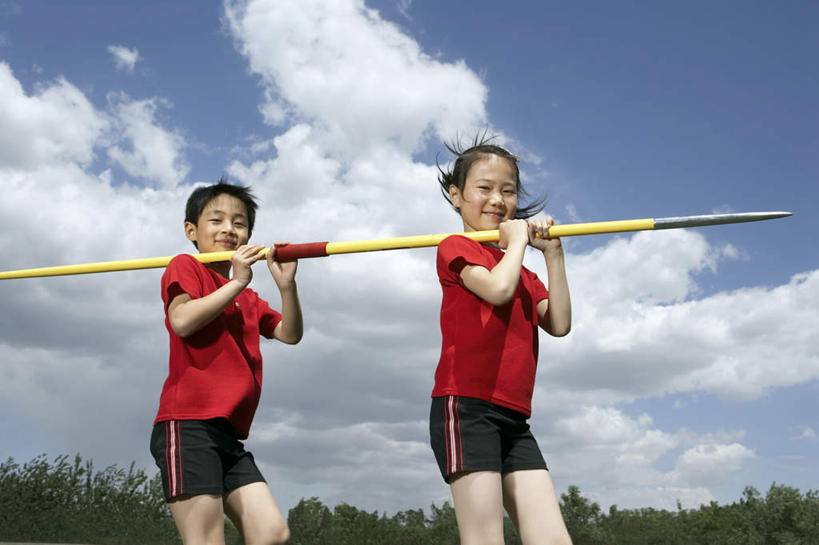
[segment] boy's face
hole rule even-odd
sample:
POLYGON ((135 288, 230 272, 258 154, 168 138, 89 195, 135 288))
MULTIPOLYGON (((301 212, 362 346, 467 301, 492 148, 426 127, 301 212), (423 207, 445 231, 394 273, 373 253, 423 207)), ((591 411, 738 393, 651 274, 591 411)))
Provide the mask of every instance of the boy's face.
POLYGON ((192 222, 185 222, 185 233, 188 239, 196 243, 200 253, 235 250, 240 246, 246 244, 250 235, 247 211, 243 202, 238 198, 225 194, 220 194, 206 204, 195 226, 192 222))

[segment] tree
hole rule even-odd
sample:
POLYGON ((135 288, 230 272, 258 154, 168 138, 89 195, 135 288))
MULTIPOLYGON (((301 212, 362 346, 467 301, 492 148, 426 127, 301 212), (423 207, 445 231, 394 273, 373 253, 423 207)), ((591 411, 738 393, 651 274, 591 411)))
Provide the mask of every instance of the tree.
POLYGON ((135 469, 133 464, 126 470, 111 466, 96 472, 91 461, 84 462, 77 455, 71 464, 66 456, 56 457, 52 464, 42 455, 21 466, 10 458, 0 466, 0 541, 45 541, 123 544, 158 543, 180 543, 178 535, 163 497, 158 476, 149 480, 144 471, 135 469))

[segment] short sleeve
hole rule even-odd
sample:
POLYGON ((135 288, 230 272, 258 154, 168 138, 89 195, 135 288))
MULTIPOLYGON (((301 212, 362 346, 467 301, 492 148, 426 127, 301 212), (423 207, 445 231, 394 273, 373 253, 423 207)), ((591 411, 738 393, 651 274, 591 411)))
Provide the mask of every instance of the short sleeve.
POLYGON ((193 298, 200 298, 203 294, 203 285, 201 277, 201 266, 193 257, 187 254, 182 254, 173 258, 166 268, 161 280, 162 293, 162 297, 166 310, 174 297, 182 293, 186 293, 193 298))
POLYGON ((549 297, 548 291, 544 284, 534 272, 524 268, 525 273, 529 276, 533 299, 536 304, 549 297))
POLYGON ((268 339, 273 338, 274 331, 277 325, 281 322, 282 318, 281 314, 270 307, 267 302, 262 299, 257 297, 257 305, 259 320, 259 333, 268 339))
POLYGON ((463 236, 457 235, 453 235, 443 240, 438 246, 438 265, 439 271, 443 270, 447 270, 455 275, 459 275, 462 269, 467 265, 491 266, 486 261, 486 257, 482 251, 479 243, 463 236))

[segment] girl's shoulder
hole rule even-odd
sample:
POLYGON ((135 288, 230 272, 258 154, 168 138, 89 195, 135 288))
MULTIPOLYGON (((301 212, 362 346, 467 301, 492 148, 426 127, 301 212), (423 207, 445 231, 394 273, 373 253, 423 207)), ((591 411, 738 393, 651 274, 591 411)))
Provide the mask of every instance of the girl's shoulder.
POLYGON ((502 256, 503 252, 494 249, 461 235, 451 235, 443 240, 438 247, 437 262, 439 274, 446 270, 457 275, 466 264, 492 268, 500 258, 496 253, 502 256))

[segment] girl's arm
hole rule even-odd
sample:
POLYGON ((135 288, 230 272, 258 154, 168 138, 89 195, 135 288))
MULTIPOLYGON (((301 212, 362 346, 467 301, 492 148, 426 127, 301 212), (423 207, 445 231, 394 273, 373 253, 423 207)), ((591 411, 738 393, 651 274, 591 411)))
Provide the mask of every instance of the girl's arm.
POLYGON ((550 216, 543 220, 532 220, 529 222, 531 246, 540 249, 543 253, 547 269, 549 298, 539 302, 537 308, 540 327, 553 336, 560 337, 567 335, 571 328, 571 303, 566 273, 563 248, 559 239, 545 239, 535 237, 535 233, 543 235, 547 234, 549 226, 553 225, 554 221, 550 216))
POLYGON ((528 228, 526 220, 508 220, 500 224, 500 247, 506 249, 505 255, 491 271, 483 266, 475 265, 465 265, 460 274, 465 286, 471 291, 484 300, 495 306, 504 305, 512 299, 516 290, 519 281, 525 248, 529 240, 528 228))
POLYGON ((178 336, 184 338, 190 336, 215 319, 239 294, 250 282, 252 278, 251 265, 264 257, 259 255, 264 246, 252 245, 245 245, 240 247, 231 258, 233 273, 232 279, 215 291, 203 297, 194 299, 188 293, 182 293, 174 297, 168 306, 168 316, 171 327, 178 336))
POLYGON ((268 253, 267 261, 268 267, 280 291, 282 306, 282 319, 274 329, 273 336, 279 341, 289 344, 297 344, 303 336, 303 322, 302 315, 295 277, 297 266, 297 261, 281 262, 275 261, 275 246, 273 246, 268 253))

